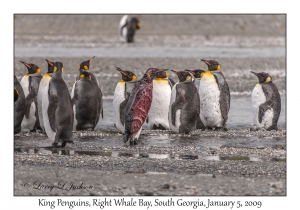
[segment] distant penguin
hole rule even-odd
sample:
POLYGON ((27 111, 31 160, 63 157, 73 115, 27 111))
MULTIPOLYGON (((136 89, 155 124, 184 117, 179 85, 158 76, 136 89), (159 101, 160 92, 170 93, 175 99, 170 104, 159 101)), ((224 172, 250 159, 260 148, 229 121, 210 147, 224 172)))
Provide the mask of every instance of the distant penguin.
POLYGON ((199 117, 200 105, 200 101, 196 86, 194 85, 192 76, 189 72, 185 71, 178 71, 170 70, 178 76, 179 80, 180 81, 173 86, 171 95, 169 111, 169 120, 170 128, 173 132, 178 133, 190 133, 196 129, 196 125, 199 117))
POLYGON ((201 60, 206 63, 208 67, 208 69, 203 75, 201 79, 199 92, 201 101, 200 102, 200 116, 201 120, 206 127, 210 129, 221 129, 227 131, 226 124, 228 118, 228 114, 230 107, 230 94, 229 87, 222 72, 219 71, 221 68, 220 64, 216 61, 212 60, 205 60, 201 60))
MULTIPOLYGON (((100 113, 103 119, 103 105, 102 92, 99 86, 99 82, 98 81, 93 73, 89 71, 90 77, 91 75, 91 80, 95 87, 97 92, 97 110, 96 125, 98 124, 100 117, 100 113)), ((79 72, 78 76, 77 76, 71 92, 71 98, 73 98, 74 94, 74 88, 77 80, 78 81, 80 78, 80 76, 83 71, 88 71, 93 58, 96 56, 93 56, 92 58, 86 61, 84 61, 80 64, 79 68, 79 72)))
MULTIPOLYGON (((187 71, 193 74, 194 78, 195 78, 194 81, 193 81, 197 89, 198 94, 199 92, 200 85, 201 79, 202 77, 205 72, 205 70, 199 69, 194 70, 190 70, 186 69, 185 71, 187 71)), ((201 120, 200 116, 199 114, 199 118, 196 126, 196 129, 206 129, 206 127, 201 120)), ((201 104, 201 100, 200 95, 199 93, 200 102, 201 104)))
POLYGON ((125 125, 124 127, 125 121, 125 113, 128 100, 132 89, 135 83, 137 77, 136 76, 133 72, 123 70, 117 67, 117 71, 121 72, 122 78, 117 84, 115 89, 113 102, 114 118, 114 123, 117 129, 123 133, 125 132, 125 125))
POLYGON ((140 22, 136 17, 127 15, 124 15, 121 19, 119 25, 119 40, 122 42, 126 42, 130 43, 135 41, 134 40, 135 31, 141 28, 141 26, 142 26, 140 22))
POLYGON ((39 117, 38 116, 37 96, 40 82, 42 78, 41 71, 39 67, 37 65, 33 64, 29 64, 22 61, 19 62, 23 63, 27 68, 29 72, 22 78, 20 83, 23 89, 25 97, 26 106, 26 110, 25 115, 21 124, 21 126, 22 130, 27 132, 31 131, 35 131, 36 129, 40 129, 39 117))
POLYGON ((169 69, 163 69, 164 71, 156 74, 156 78, 153 81, 152 101, 151 108, 150 108, 148 116, 145 123, 148 128, 148 129, 152 129, 157 130, 155 129, 164 130, 169 130, 170 128, 168 119, 168 115, 171 95, 172 87, 173 86, 171 82, 168 78, 168 74, 166 71, 169 69))
POLYGON ((73 129, 80 130, 94 130, 94 129, 96 125, 97 111, 97 91, 94 85, 91 80, 92 76, 91 78, 90 72, 86 71, 83 71, 80 76, 80 78, 76 83, 74 89, 74 95, 72 99, 72 103, 74 112, 74 120, 73 129))
POLYGON ((14 104, 14 134, 19 133, 21 130, 21 123, 24 117, 26 109, 25 95, 24 94, 23 89, 16 77, 15 75, 14 78, 14 93, 15 97, 14 104), (16 95, 17 93, 17 97, 16 95))
POLYGON ((73 119, 74 119, 71 99, 68 88, 62 77, 62 73, 64 70, 62 62, 55 62, 54 64, 52 77, 49 83, 45 88, 45 92, 49 94, 43 94, 43 100, 42 104, 43 108, 43 117, 45 130, 49 139, 53 141, 53 147, 58 147, 58 143, 61 142, 61 147, 65 147, 66 143, 72 142, 72 135, 73 119))
POLYGON ((44 74, 44 75, 40 82, 39 87, 37 99, 38 109, 38 113, 40 125, 43 131, 45 131, 43 119, 42 108, 43 107, 42 105, 43 95, 49 93, 45 92, 45 87, 48 85, 51 78, 51 74, 53 73, 54 62, 48 61, 50 60, 44 59, 47 61, 48 65, 48 70, 46 74, 44 74))
POLYGON ((252 92, 252 102, 253 124, 254 126, 259 129, 263 128, 267 130, 277 130, 277 124, 279 117, 281 109, 281 100, 280 95, 276 86, 272 81, 271 76, 267 73, 263 72, 257 73, 252 71, 250 72, 254 74, 258 77, 259 81, 256 85, 252 92))
POLYGON ((152 81, 158 73, 162 73, 164 70, 153 68, 147 70, 142 79, 136 82, 131 92, 127 105, 125 115, 125 123, 124 144, 130 139, 130 145, 136 144, 140 134, 143 125, 148 115, 151 106, 153 85, 152 81))

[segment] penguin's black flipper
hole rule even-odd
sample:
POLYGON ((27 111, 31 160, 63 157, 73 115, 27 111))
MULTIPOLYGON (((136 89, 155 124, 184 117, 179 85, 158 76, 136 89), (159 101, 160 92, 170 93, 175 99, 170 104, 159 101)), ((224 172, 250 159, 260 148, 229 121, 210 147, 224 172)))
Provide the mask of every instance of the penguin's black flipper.
POLYGON ((178 83, 178 85, 176 87, 176 98, 172 105, 171 106, 172 119, 172 123, 175 127, 176 114, 176 112, 178 109, 182 109, 184 100, 185 91, 180 88, 178 83))
POLYGON ((171 87, 172 88, 175 84, 174 80, 170 78, 168 78, 168 81, 171 87))
POLYGON ((127 97, 120 105, 120 110, 119 108, 120 114, 120 120, 122 124, 123 126, 125 122, 125 116, 126 108, 128 101, 129 97, 127 97))
POLYGON ((272 93, 269 91, 264 91, 266 99, 265 103, 261 104, 259 107, 258 118, 259 116, 259 123, 263 122, 262 121, 262 119, 265 113, 268 109, 271 109, 273 101, 274 101, 272 93))
POLYGON ((57 108, 58 101, 57 94, 55 91, 51 91, 50 93, 50 90, 48 94, 49 100, 48 112, 49 122, 50 126, 53 132, 56 132, 55 119, 55 112, 57 108))

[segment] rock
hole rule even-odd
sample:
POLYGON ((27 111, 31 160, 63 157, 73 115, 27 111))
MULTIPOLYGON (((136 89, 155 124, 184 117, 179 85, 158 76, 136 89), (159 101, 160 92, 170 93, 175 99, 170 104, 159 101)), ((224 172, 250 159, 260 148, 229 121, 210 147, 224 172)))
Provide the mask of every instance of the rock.
POLYGON ((257 149, 264 149, 264 146, 263 145, 259 145, 258 147, 257 145, 257 149))
POLYGON ((144 152, 145 153, 141 153, 140 156, 144 158, 149 158, 149 154, 144 152))
POLYGON ((168 189, 166 190, 170 189, 170 185, 166 183, 166 184, 163 185, 162 189, 168 189))
POLYGON ((273 183, 270 183, 270 185, 272 188, 281 189, 283 188, 283 183, 281 182, 277 182, 273 183))

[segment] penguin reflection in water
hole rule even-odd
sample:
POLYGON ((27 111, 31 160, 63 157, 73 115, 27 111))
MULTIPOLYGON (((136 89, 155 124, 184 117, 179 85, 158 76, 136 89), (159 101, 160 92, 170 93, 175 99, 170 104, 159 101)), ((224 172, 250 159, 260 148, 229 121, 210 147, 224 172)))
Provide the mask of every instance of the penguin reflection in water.
POLYGON ((129 43, 134 42, 134 39, 135 31, 141 28, 141 24, 139 20, 136 17, 128 15, 124 15, 120 21, 119 26, 119 40, 124 42, 128 42, 129 43))
POLYGON ((40 69, 37 65, 33 64, 29 64, 25 62, 21 61, 19 62, 23 63, 27 68, 29 72, 22 78, 20 83, 23 89, 26 103, 25 108, 26 109, 24 118, 23 119, 21 125, 22 130, 27 132, 32 131, 34 131, 38 129, 41 129, 40 126, 38 114, 37 97, 40 82, 42 78, 40 69))
POLYGON ((252 101, 253 123, 254 126, 250 130, 262 129, 263 128, 267 130, 277 130, 277 124, 279 117, 281 109, 281 100, 280 95, 276 86, 272 81, 271 77, 268 73, 262 72, 258 73, 250 71, 257 76, 259 81, 256 85, 252 92, 252 101))
MULTIPOLYGON (((187 71, 191 73, 194 77, 194 81, 193 81, 197 89, 198 94, 199 94, 200 102, 201 104, 201 100, 199 92, 200 85, 201 79, 203 75, 205 72, 205 70, 199 69, 194 70, 190 70, 186 69, 185 71, 187 71)), ((206 129, 206 127, 201 120, 200 116, 199 114, 199 118, 196 126, 196 129, 206 129)))
POLYGON ((80 79, 75 83, 74 92, 73 94, 72 103, 75 115, 74 116, 74 122, 73 129, 80 130, 94 130, 95 126, 96 126, 97 112, 97 91, 93 84, 91 80, 92 77, 88 71, 83 71, 80 75, 80 79))
POLYGON ((172 89, 170 104, 169 113, 169 122, 170 128, 173 132, 178 133, 185 133, 187 134, 192 132, 196 129, 196 125, 198 121, 200 108, 200 101, 196 86, 194 85, 192 76, 189 72, 185 71, 178 71, 170 70, 178 76, 179 82, 174 85, 172 89))
POLYGON ((216 61, 212 60, 205 60, 201 60, 206 63, 208 67, 208 69, 202 76, 200 84, 199 93, 201 101, 200 102, 200 116, 201 120, 205 126, 209 129, 221 129, 227 131, 226 124, 228 118, 228 114, 230 107, 230 94, 229 87, 222 72, 219 71, 221 68, 220 64, 216 61))
POLYGON ((24 94, 23 89, 16 77, 15 75, 14 78, 14 134, 19 133, 21 130, 21 125, 26 109, 25 95, 24 94))
POLYGON ((122 76, 122 78, 117 84, 115 89, 113 102, 114 118, 114 123, 117 129, 123 133, 125 132, 125 125, 124 127, 125 121, 125 114, 126 108, 130 94, 136 81, 136 75, 132 72, 123 70, 118 67, 115 69, 120 72, 122 76))
POLYGON ((61 142, 61 147, 65 147, 66 143, 72 143, 72 129, 74 117, 73 112, 71 99, 68 88, 62 77, 62 74, 64 70, 62 62, 54 62, 53 73, 51 79, 49 83, 45 88, 45 93, 43 97, 43 118, 44 122, 45 130, 49 139, 53 141, 53 147, 58 147, 58 143, 61 142))
POLYGON ((168 74, 167 69, 163 69, 163 72, 156 73, 156 77, 153 81, 153 93, 151 108, 150 108, 148 116, 145 123, 146 127, 149 129, 158 130, 156 129, 163 130, 169 130, 170 128, 168 118, 168 114, 172 89, 174 82, 173 80, 168 78, 168 74))
POLYGON ((127 104, 125 115, 125 123, 124 144, 130 139, 130 145, 136 144, 140 134, 143 125, 148 115, 151 105, 152 100, 153 80, 157 74, 163 72, 164 70, 153 68, 147 70, 142 79, 136 82, 133 88, 127 104))

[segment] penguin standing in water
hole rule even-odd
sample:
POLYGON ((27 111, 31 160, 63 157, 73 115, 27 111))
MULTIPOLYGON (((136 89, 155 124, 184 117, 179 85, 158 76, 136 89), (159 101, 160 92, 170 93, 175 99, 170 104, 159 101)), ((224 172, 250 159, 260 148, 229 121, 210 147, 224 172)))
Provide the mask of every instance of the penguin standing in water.
POLYGON ((73 112, 77 114, 74 115, 74 122, 73 129, 80 130, 94 130, 94 129, 96 125, 97 111, 97 91, 92 82, 90 72, 86 71, 83 71, 80 76, 80 80, 77 81, 74 88, 74 95, 72 99, 73 110, 76 110, 73 112))
POLYGON ((25 95, 24 94, 23 89, 16 77, 15 75, 14 78, 14 97, 15 95, 14 104, 14 134, 19 133, 21 130, 21 123, 24 117, 26 109, 25 95))
MULTIPOLYGON (((98 123, 100 118, 100 114, 101 114, 103 119, 103 107, 102 92, 99 86, 99 84, 96 78, 92 72, 89 72, 90 76, 91 76, 91 80, 97 92, 97 107, 96 122, 95 120, 96 126, 98 123)), ((95 57, 94 55, 91 59, 82 62, 79 67, 79 74, 76 78, 76 80, 73 86, 71 93, 71 98, 75 97, 74 96, 74 89, 77 81, 80 80, 80 76, 84 71, 88 71, 93 58, 95 57)), ((74 108, 74 115, 76 115, 76 111, 74 108)))
MULTIPOLYGON (((193 81, 197 89, 198 94, 199 92, 200 85, 201 79, 201 78, 205 72, 205 70, 199 69, 194 70, 190 70, 186 69, 185 71, 187 71, 193 74, 194 78, 194 81, 193 81)), ((196 129, 206 129, 206 128, 202 121, 201 122, 200 114, 199 117, 196 127, 196 129)), ((201 104, 201 100, 200 95, 199 93, 200 102, 201 104)))
POLYGON ((136 82, 131 92, 127 105, 125 115, 125 123, 124 144, 130 139, 130 145, 136 144, 140 134, 143 125, 148 115, 151 106, 152 98, 153 83, 152 81, 158 73, 162 73, 164 70, 153 68, 147 70, 142 79, 136 82))
POLYGON ((23 89, 25 98, 26 106, 25 104, 26 110, 25 115, 22 121, 21 126, 22 130, 27 131, 25 132, 34 131, 37 129, 41 129, 40 128, 39 118, 38 115, 37 96, 40 82, 42 78, 41 71, 39 67, 37 65, 33 64, 29 64, 22 61, 19 62, 23 63, 27 68, 29 72, 22 78, 20 83, 23 89))
POLYGON ((39 87, 37 98, 38 109, 38 113, 40 125, 43 131, 45 131, 43 119, 42 108, 43 107, 42 105, 43 95, 49 93, 45 92, 45 87, 48 85, 51 78, 51 74, 53 73, 54 62, 48 61, 50 60, 44 59, 47 61, 48 65, 48 70, 46 74, 44 74, 44 75, 40 82, 39 87))
POLYGON ((156 73, 155 77, 156 77, 153 81, 153 93, 151 108, 150 108, 148 116, 145 123, 148 128, 156 130, 156 129, 163 130, 169 130, 170 128, 168 118, 168 114, 170 102, 172 87, 173 86, 171 80, 170 82, 168 78, 168 74, 166 71, 169 69, 163 69, 163 72, 160 72, 156 73))
POLYGON ((253 124, 256 128, 251 129, 254 130, 263 128, 267 130, 277 130, 277 124, 279 117, 281 109, 281 100, 280 95, 276 86, 272 81, 271 77, 268 73, 262 72, 258 73, 250 71, 257 76, 259 81, 256 85, 252 92, 252 104, 253 120, 253 124))
POLYGON ((178 133, 190 133, 196 129, 196 125, 199 117, 200 105, 200 101, 196 86, 194 85, 192 76, 189 72, 185 71, 178 71, 170 70, 178 76, 179 80, 180 81, 173 86, 171 95, 169 111, 169 120, 170 128, 173 132, 178 133))
POLYGON ((115 89, 113 102, 114 118, 114 123, 117 129, 123 133, 125 132, 125 125, 124 127, 125 121, 125 113, 128 100, 133 87, 135 83, 137 77, 136 76, 133 72, 129 71, 125 71, 117 67, 117 71, 121 72, 122 78, 117 84, 115 89))
POLYGON ((45 93, 48 93, 43 95, 43 100, 42 104, 43 108, 43 117, 45 130, 49 139, 53 141, 53 147, 58 147, 58 143, 61 142, 61 147, 65 147, 66 143, 71 143, 73 122, 74 117, 73 112, 71 99, 68 88, 62 77, 62 74, 64 70, 62 62, 55 62, 53 68, 53 73, 50 81, 45 88, 45 93))
POLYGON ((220 64, 216 61, 212 60, 205 60, 201 60, 206 63, 208 67, 208 69, 202 76, 200 84, 199 93, 201 101, 200 102, 200 116, 201 120, 206 127, 210 129, 222 129, 227 131, 226 122, 228 118, 228 114, 230 107, 230 94, 229 87, 222 72, 219 71, 221 68, 220 64))
POLYGON ((124 15, 120 21, 119 26, 119 40, 122 42, 126 42, 130 43, 135 41, 134 40, 135 31, 141 28, 142 25, 136 17, 127 15, 124 15))

